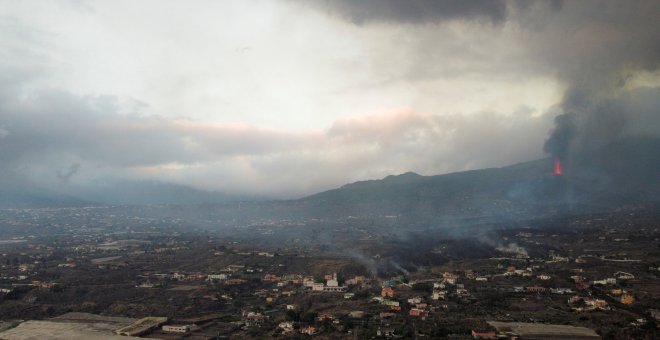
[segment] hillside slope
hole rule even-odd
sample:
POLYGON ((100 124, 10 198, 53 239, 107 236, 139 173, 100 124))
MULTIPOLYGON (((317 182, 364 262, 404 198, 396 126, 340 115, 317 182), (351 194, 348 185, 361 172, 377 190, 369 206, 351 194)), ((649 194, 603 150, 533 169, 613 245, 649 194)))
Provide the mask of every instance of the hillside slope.
POLYGON ((553 213, 564 210, 596 211, 656 202, 660 199, 660 139, 646 138, 638 138, 619 141, 594 151, 577 153, 565 162, 565 174, 561 176, 552 175, 553 159, 544 159, 503 167, 461 172, 434 176, 422 176, 411 172, 378 180, 358 182, 307 197, 300 200, 320 214, 371 215, 406 215, 420 218, 436 216, 472 217, 488 216, 517 217, 553 213))

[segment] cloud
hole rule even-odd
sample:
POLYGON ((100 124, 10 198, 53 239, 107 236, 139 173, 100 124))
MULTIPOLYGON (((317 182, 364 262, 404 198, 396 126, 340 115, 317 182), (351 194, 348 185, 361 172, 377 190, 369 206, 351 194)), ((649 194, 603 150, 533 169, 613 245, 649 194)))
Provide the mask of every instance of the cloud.
POLYGON ((0 126, 0 139, 6 138, 6 137, 10 135, 10 133, 4 126, 0 126))
POLYGON ((415 171, 426 175, 493 166, 501 166, 538 157, 545 132, 550 127, 552 120, 550 115, 535 116, 523 110, 512 117, 503 117, 497 114, 485 113, 469 117, 456 114, 443 116, 416 112, 408 109, 400 109, 387 112, 338 120, 329 128, 314 135, 310 142, 262 155, 239 155, 206 165, 168 171, 163 169, 168 179, 180 183, 191 177, 195 181, 206 181, 210 178, 232 179, 224 183, 215 183, 225 190, 245 190, 279 196, 295 197, 342 185, 348 182, 383 177, 408 171, 415 171))
POLYGON ((361 1, 343 0, 314 0, 304 2, 329 13, 338 15, 357 24, 372 22, 421 23, 431 23, 459 19, 474 19, 498 22, 505 20, 507 7, 505 0, 450 0, 446 1, 422 0, 399 1, 395 0, 365 0, 361 1))
POLYGON ((190 120, 141 115, 137 112, 124 112, 121 101, 112 97, 81 96, 59 91, 40 91, 0 104, 0 121, 13 133, 5 135, 0 146, 4 172, 21 173, 25 180, 48 186, 75 180, 77 185, 105 176, 163 180, 197 187, 235 192, 263 193, 288 197, 312 193, 344 184, 349 181, 368 179, 412 170, 427 174, 502 165, 538 156, 540 137, 534 142, 519 144, 515 138, 534 139, 533 135, 542 136, 550 121, 546 116, 539 116, 524 110, 509 117, 486 112, 472 116, 430 114, 401 109, 361 116, 339 119, 326 130, 292 131, 261 128, 245 124, 215 124, 190 120), (52 169, 56 169, 57 183, 48 183, 52 169))
POLYGON ((77 173, 80 168, 80 164, 76 163, 74 163, 70 165, 68 169, 64 170, 58 169, 56 172, 56 177, 61 180, 63 184, 69 183, 68 182, 71 177, 77 173))
POLYGON ((2 108, 2 118, 4 123, 13 133, 7 136, 1 147, 6 155, 17 157, 42 150, 67 150, 82 158, 102 164, 125 166, 152 165, 178 161, 183 162, 205 161, 214 157, 244 153, 255 154, 266 153, 290 147, 300 141, 301 137, 294 133, 286 134, 272 130, 255 128, 240 124, 203 124, 154 116, 126 115, 117 112, 118 108, 108 104, 109 99, 119 105, 115 99, 92 97, 81 97, 58 91, 47 91, 32 94, 29 100, 11 102, 2 108))

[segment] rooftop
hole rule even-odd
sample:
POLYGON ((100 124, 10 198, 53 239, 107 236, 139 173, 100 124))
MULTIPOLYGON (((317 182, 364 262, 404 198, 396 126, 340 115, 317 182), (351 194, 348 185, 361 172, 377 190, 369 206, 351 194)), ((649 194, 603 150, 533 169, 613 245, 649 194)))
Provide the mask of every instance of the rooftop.
POLYGON ((525 339, 556 339, 560 338, 569 339, 600 339, 600 336, 593 330, 588 328, 565 325, 531 323, 509 322, 488 321, 488 324, 496 328, 498 332, 511 332, 516 334, 525 339))

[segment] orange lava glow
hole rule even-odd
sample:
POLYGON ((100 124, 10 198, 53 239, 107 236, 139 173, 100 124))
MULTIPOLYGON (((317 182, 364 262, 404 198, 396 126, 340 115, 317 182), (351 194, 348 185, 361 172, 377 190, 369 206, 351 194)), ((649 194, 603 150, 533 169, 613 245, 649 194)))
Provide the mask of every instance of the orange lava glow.
POLYGON ((561 175, 563 174, 561 162, 560 160, 555 160, 554 162, 554 166, 553 173, 556 175, 561 175))

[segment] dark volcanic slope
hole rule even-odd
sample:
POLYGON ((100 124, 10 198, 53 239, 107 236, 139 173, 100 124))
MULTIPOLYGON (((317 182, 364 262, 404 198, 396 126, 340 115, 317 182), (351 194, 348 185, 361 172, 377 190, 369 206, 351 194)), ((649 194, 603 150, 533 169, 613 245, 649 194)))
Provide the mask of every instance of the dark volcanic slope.
POLYGON ((525 213, 531 207, 557 201, 565 192, 553 190, 553 186, 565 186, 565 179, 550 175, 551 165, 550 160, 545 159, 502 168, 496 168, 462 172, 435 176, 423 176, 413 173, 407 173, 397 176, 389 176, 381 180, 366 181, 349 184, 337 189, 317 194, 304 199, 308 204, 354 215, 414 215, 419 217, 440 215, 457 216, 476 216, 498 214, 514 214, 521 212, 517 203, 526 203, 525 213))
POLYGON ((573 210, 590 211, 606 210, 619 207, 657 202, 660 197, 660 140, 647 138, 622 140, 594 151, 575 154, 565 163, 565 176, 552 175, 552 160, 544 159, 501 168, 486 169, 433 176, 423 176, 413 173, 407 173, 397 176, 390 176, 380 180, 358 182, 307 197, 302 201, 311 208, 316 208, 318 213, 354 215, 406 215, 418 218, 443 216, 448 217, 491 217, 518 218, 573 210))

